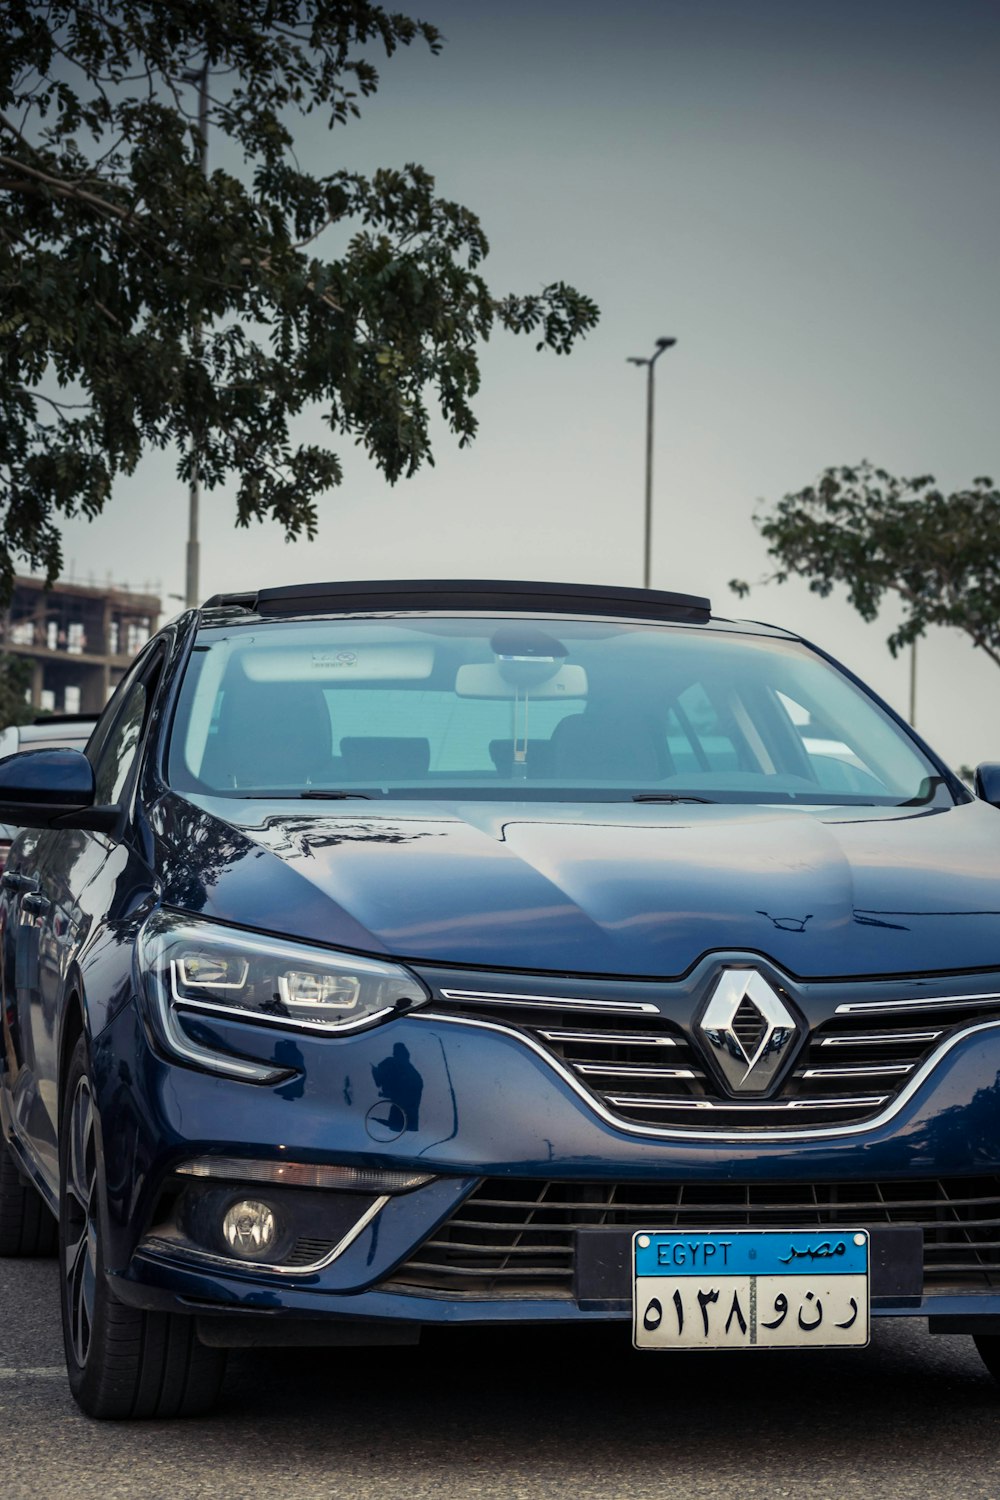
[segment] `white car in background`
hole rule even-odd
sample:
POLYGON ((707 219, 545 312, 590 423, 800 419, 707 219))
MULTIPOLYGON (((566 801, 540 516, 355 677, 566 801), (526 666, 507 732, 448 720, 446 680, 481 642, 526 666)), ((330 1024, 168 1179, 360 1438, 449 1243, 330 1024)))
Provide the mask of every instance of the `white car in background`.
MULTIPOLYGON (((65 748, 84 750, 97 719, 88 715, 49 715, 32 723, 11 726, 0 732, 0 758, 30 750, 65 748)), ((0 823, 0 874, 4 869, 11 844, 20 830, 15 826, 0 823)))

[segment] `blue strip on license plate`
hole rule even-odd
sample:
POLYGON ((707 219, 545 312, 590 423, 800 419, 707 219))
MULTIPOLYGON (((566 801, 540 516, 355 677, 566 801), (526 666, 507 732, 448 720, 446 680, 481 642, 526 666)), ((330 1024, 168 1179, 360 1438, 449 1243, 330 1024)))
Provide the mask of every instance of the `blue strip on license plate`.
POLYGON ((868 1266, 868 1235, 862 1231, 831 1235, 797 1231, 747 1231, 692 1233, 652 1232, 635 1236, 635 1275, 700 1276, 707 1272, 720 1275, 787 1274, 794 1272, 820 1270, 831 1274, 866 1273, 868 1266))
POLYGON ((643 1348, 710 1349, 715 1348, 864 1346, 869 1338, 869 1237, 866 1230, 842 1230, 830 1233, 811 1231, 651 1231, 634 1234, 634 1343, 643 1348))

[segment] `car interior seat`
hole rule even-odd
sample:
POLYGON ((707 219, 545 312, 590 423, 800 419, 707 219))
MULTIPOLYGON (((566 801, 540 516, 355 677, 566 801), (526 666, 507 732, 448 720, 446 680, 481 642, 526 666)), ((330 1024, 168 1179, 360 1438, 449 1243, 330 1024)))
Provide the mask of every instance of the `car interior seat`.
POLYGON ((659 754, 650 725, 624 717, 615 717, 605 712, 584 712, 565 717, 555 728, 551 739, 554 774, 571 779, 593 778, 641 783, 659 780, 672 771, 665 748, 659 754))
POLYGON ((223 694, 217 731, 208 744, 201 776, 210 784, 231 787, 278 788, 329 783, 333 772, 331 720, 321 688, 304 683, 243 684, 237 678, 223 694))
POLYGON ((430 743, 428 737, 345 736, 340 740, 340 757, 345 778, 351 781, 371 781, 380 783, 384 781, 419 780, 426 777, 430 762, 430 743))

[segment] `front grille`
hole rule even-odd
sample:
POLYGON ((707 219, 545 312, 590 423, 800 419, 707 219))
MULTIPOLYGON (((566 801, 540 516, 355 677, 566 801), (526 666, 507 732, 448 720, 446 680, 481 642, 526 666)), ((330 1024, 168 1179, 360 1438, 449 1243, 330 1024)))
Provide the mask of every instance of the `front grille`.
POLYGON ((576 1230, 585 1228, 674 1229, 919 1227, 923 1231, 925 1293, 1000 1287, 1000 1177, 852 1183, 691 1184, 581 1183, 487 1178, 392 1276, 390 1286, 474 1299, 571 1298, 576 1230))
MULTIPOLYGON (((845 1001, 815 1027, 778 1090, 768 1098, 730 1097, 703 1060, 687 1026, 662 1014, 658 1005, 650 1001, 497 994, 443 990, 449 1013, 494 1022, 527 1035, 563 1064, 578 1082, 624 1122, 656 1127, 744 1132, 818 1128, 859 1123, 879 1115, 923 1062, 952 1033, 968 1023, 1000 1019, 1000 995, 845 1001)), ((754 1005, 743 1003, 733 1025, 747 1051, 758 1045, 764 1030, 754 1005)), ((873 986, 838 987, 837 994, 872 996, 873 986)))

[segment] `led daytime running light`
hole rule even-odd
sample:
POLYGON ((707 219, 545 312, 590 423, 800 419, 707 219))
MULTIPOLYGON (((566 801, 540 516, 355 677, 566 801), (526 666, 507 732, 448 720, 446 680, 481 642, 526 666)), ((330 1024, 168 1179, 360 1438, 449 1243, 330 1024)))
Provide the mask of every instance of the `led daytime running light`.
POLYGON ((293 1075, 296 1067, 242 1054, 245 1041, 219 1041, 188 1028, 200 1013, 282 1032, 304 1032, 327 1037, 345 1036, 389 1020, 429 1000, 427 988, 405 967, 393 961, 344 952, 293 939, 215 923, 190 914, 160 909, 147 918, 137 938, 135 958, 137 987, 146 1004, 151 1027, 164 1050, 189 1065, 254 1083, 275 1084, 293 1075))
POLYGON ((299 1187, 322 1188, 343 1191, 373 1192, 380 1194, 404 1192, 429 1183, 433 1176, 399 1169, 380 1169, 333 1165, 260 1160, 214 1156, 207 1156, 185 1162, 176 1169, 179 1175, 239 1182, 264 1182, 299 1187))

